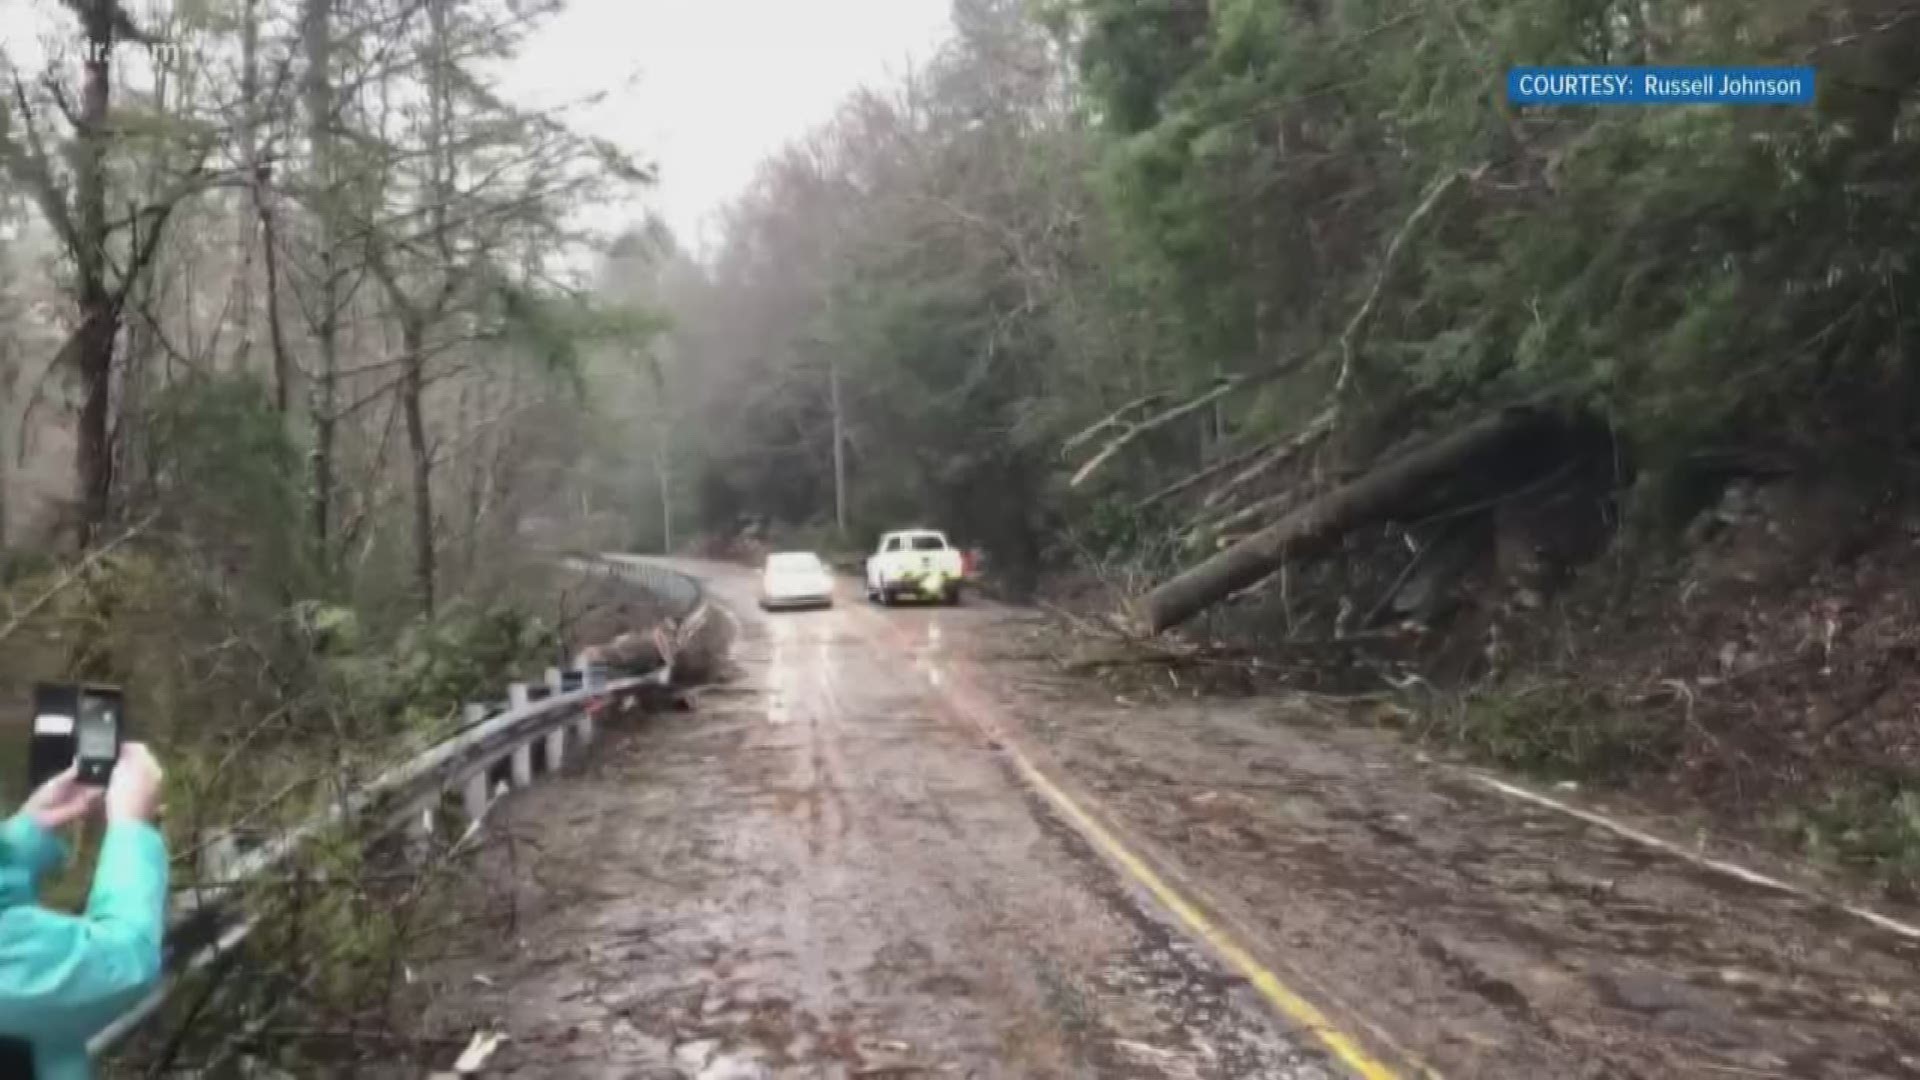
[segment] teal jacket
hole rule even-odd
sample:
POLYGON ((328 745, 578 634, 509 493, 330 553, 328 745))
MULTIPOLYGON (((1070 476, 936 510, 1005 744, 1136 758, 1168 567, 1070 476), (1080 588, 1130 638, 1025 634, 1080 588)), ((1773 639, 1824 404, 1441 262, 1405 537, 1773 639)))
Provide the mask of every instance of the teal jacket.
POLYGON ((153 826, 138 822, 110 822, 103 839, 86 911, 81 916, 58 912, 38 905, 39 880, 66 858, 65 845, 25 815, 17 813, 0 825, 0 1035, 26 1039, 34 1048, 37 1080, 84 1080, 91 1076, 86 1041, 149 992, 159 978, 169 867, 164 840, 153 826))

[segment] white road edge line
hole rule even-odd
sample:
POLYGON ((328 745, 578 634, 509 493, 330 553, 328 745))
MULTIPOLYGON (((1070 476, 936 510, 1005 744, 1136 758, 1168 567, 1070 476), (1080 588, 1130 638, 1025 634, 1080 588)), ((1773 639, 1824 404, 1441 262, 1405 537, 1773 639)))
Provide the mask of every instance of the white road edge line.
POLYGON ((1920 926, 1916 926, 1727 861, 1698 854, 1682 846, 1611 819, 1479 772, 1464 769, 1458 771, 1473 782, 1505 795, 1568 815, 1688 862, 1747 882, 1834 908, 1901 936, 1920 941, 1920 926))

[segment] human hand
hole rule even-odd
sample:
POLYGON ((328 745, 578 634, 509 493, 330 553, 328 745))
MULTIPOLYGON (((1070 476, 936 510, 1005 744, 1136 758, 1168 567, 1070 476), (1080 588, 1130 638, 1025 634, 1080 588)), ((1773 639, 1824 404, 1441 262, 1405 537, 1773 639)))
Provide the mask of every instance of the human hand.
POLYGON ((123 745, 105 794, 107 816, 110 821, 129 820, 151 822, 157 814, 163 773, 157 760, 144 743, 130 742, 123 745))
POLYGON ((101 799, 99 789, 78 782, 77 766, 70 765, 66 770, 46 781, 30 795, 21 810, 41 828, 50 832, 82 817, 101 799))

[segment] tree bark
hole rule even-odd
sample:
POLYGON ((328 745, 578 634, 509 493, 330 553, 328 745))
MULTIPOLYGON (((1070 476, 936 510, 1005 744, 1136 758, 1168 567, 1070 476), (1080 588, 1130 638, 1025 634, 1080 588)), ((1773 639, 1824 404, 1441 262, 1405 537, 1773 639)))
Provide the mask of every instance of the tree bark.
POLYGON ((411 457, 411 492, 414 512, 415 590, 422 612, 430 618, 435 612, 435 554, 431 481, 432 462, 426 436, 422 405, 424 390, 424 336, 421 326, 411 322, 403 328, 404 367, 401 390, 404 420, 411 457))
POLYGON ((241 16, 240 98, 236 137, 240 160, 247 173, 250 200, 237 208, 236 235, 240 257, 235 289, 237 300, 234 304, 240 327, 239 341, 230 360, 235 372, 246 372, 253 350, 254 316, 253 284, 257 243, 261 220, 262 201, 258 183, 259 158, 258 139, 259 108, 257 104, 260 93, 258 59, 259 21, 258 0, 243 0, 241 16))
POLYGON ((310 397, 315 442, 312 454, 312 527, 317 559, 324 574, 330 572, 334 564, 331 541, 335 463, 334 450, 338 402, 337 330, 338 326, 338 230, 334 168, 331 70, 332 0, 305 0, 302 16, 302 46, 306 62, 304 90, 314 208, 318 221, 318 278, 314 308, 318 323, 313 327, 317 353, 317 371, 310 397))
POLYGON ((842 394, 838 358, 829 358, 829 373, 832 419, 832 462, 834 482, 835 516, 837 532, 842 539, 846 537, 848 528, 845 456, 845 431, 842 394))
POLYGON ((1135 616, 1147 632, 1157 634, 1180 624, 1219 601, 1266 578, 1289 560, 1312 557, 1326 551, 1355 528, 1385 521, 1430 497, 1435 483, 1494 459, 1519 437, 1539 431, 1557 422, 1550 412, 1516 407, 1482 419, 1414 449, 1290 512, 1279 521, 1151 590, 1137 602, 1135 616))
MULTIPOLYGON (((457 436, 472 439, 470 455, 474 463, 464 470, 456 470, 454 482, 464 485, 464 524, 458 540, 459 548, 456 570, 458 581, 471 581, 479 560, 479 536, 483 513, 483 485, 486 456, 485 434, 478 419, 484 412, 484 383, 472 377, 461 378, 457 402, 457 436)), ((456 592, 462 587, 456 582, 456 592)))
MULTIPOLYGON (((266 278, 266 309, 273 378, 273 402, 276 411, 284 416, 290 405, 291 364, 281 316, 277 226, 269 178, 271 167, 260 151, 259 8, 260 0, 245 0, 242 39, 242 98, 241 149, 251 206, 242 210, 244 252, 242 273, 245 279, 250 279, 257 243, 266 278)), ((240 307, 244 330, 236 366, 244 370, 252 355, 254 317, 251 280, 242 280, 240 307)))
POLYGON ((82 20, 86 43, 82 96, 73 155, 76 226, 75 258, 78 282, 80 325, 67 341, 83 393, 76 452, 77 485, 80 508, 78 535, 81 547, 90 547, 98 538, 108 516, 112 477, 110 410, 113 350, 119 327, 119 309, 105 279, 106 217, 104 159, 110 86, 110 56, 114 41, 113 0, 91 0, 83 10, 82 20))
POLYGON ((83 289, 81 307, 82 325, 69 337, 67 345, 83 389, 76 450, 76 461, 79 502, 79 542, 82 549, 91 547, 99 537, 108 516, 112 477, 110 402, 112 357, 118 326, 110 300, 103 289, 83 289))
POLYGON ((274 408, 284 416, 290 405, 292 366, 288 351, 280 309, 280 281, 277 246, 277 226, 264 180, 255 179, 254 198, 261 229, 262 255, 266 277, 266 309, 273 368, 274 408))

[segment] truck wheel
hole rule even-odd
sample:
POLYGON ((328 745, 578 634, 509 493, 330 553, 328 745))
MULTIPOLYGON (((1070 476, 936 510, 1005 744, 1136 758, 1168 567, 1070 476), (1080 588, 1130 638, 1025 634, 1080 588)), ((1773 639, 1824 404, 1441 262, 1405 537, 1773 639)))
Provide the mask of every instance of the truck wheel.
POLYGON ((879 603, 884 607, 890 607, 894 605, 896 599, 894 593, 883 584, 878 591, 879 599, 879 603))

